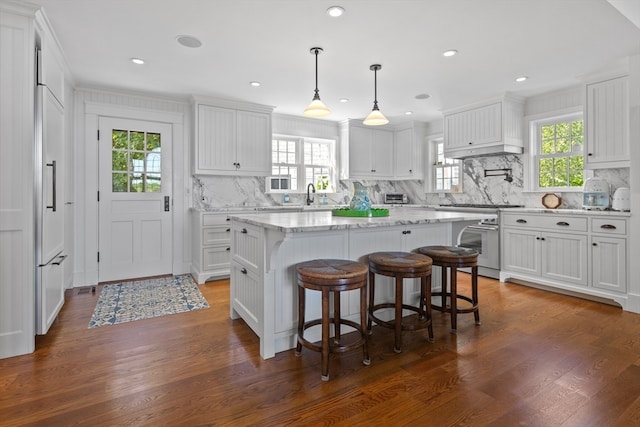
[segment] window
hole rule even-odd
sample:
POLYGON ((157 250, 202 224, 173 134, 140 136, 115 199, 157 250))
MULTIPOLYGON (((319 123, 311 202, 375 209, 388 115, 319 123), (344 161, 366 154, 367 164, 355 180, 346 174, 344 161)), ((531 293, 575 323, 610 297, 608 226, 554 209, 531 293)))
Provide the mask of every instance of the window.
POLYGON ((433 169, 433 187, 432 191, 437 192, 447 192, 456 193, 462 191, 462 186, 461 171, 462 161, 457 159, 451 159, 444 156, 444 142, 441 138, 433 141, 432 147, 433 169))
POLYGON ((335 141, 323 139, 279 136, 275 136, 272 142, 272 172, 273 176, 291 175, 291 192, 305 192, 308 184, 312 182, 318 192, 334 192, 336 187, 335 182, 335 141))
POLYGON ((534 144, 532 151, 535 155, 533 161, 537 178, 537 190, 581 188, 584 184, 583 135, 583 126, 582 113, 540 120, 532 123, 533 139, 534 144))
POLYGON ((161 147, 160 134, 140 131, 113 129, 112 134, 112 192, 161 192, 161 147))

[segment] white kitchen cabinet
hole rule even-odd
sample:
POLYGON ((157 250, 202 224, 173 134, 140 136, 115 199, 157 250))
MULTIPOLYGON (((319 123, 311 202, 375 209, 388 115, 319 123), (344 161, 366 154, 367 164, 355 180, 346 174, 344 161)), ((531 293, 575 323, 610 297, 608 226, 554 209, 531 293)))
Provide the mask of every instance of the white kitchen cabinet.
POLYGON ((629 120, 628 77, 624 76, 585 85, 587 93, 586 99, 585 136, 585 168, 607 168, 630 167, 629 120))
POLYGON ((411 122, 407 128, 403 127, 394 131, 394 145, 395 149, 394 170, 394 179, 423 179, 424 176, 422 160, 423 156, 422 152, 425 133, 425 125, 417 122, 411 122))
POLYGON ((198 283, 203 283, 207 281, 220 278, 229 277, 230 273, 230 252, 231 238, 229 213, 223 213, 192 211, 192 274, 198 283))
POLYGON ((349 170, 351 179, 389 179, 393 178, 393 160, 394 162, 393 132, 389 130, 367 128, 351 125, 349 127, 349 170))
POLYGON ((506 96, 482 103, 445 111, 444 116, 444 144, 445 156, 449 158, 462 158, 482 156, 488 152, 523 153, 523 145, 522 129, 523 117, 523 101, 513 96, 506 96))
POLYGON ((271 107, 217 100, 207 100, 200 98, 195 98, 195 129, 194 174, 265 176, 271 174, 271 107))
POLYGON ((628 256, 627 247, 627 234, 628 222, 626 218, 594 217, 591 220, 590 251, 590 263, 592 270, 592 286, 595 288, 624 293, 627 291, 627 276, 628 272, 627 263, 628 256))
POLYGON ((511 278, 523 280, 565 290, 612 299, 625 307, 628 257, 627 246, 628 218, 611 215, 598 216, 591 213, 568 215, 545 213, 526 213, 502 212, 501 217, 502 234, 501 282, 511 278))

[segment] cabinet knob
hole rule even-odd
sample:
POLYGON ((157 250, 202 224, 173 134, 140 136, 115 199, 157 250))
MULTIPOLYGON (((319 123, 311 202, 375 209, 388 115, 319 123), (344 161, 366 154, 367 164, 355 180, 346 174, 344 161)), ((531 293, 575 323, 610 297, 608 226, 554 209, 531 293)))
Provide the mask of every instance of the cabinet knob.
POLYGON ((240 163, 236 163, 236 169, 239 169, 240 167, 240 163))
POLYGON ((230 251, 230 247, 228 247, 227 246, 226 251, 230 251))
POLYGON ((230 228, 228 228, 227 227, 226 232, 230 232, 230 228))
POLYGON ((241 233, 243 234, 247 234, 247 230, 246 228, 242 228, 241 233))
POLYGON ((586 155, 590 156, 593 156, 593 153, 589 153, 586 155))
POLYGON ((597 243, 593 242, 595 243, 592 243, 592 246, 597 246, 597 243))
POLYGON ((472 142, 468 142, 469 145, 472 145, 474 143, 472 142))
POLYGON ((241 270, 240 270, 242 274, 246 274, 248 273, 246 269, 247 268, 241 268, 241 270))

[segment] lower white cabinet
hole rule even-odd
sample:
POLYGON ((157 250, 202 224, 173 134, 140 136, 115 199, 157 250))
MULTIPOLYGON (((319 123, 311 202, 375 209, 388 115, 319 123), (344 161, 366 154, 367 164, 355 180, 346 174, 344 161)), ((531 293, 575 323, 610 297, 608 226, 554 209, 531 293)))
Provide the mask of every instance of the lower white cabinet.
POLYGON ((502 212, 501 217, 502 230, 501 271, 500 280, 517 279, 575 292, 611 299, 617 302, 625 308, 626 301, 628 256, 627 245, 628 218, 611 215, 600 215, 590 213, 567 215, 548 213, 526 213, 502 212))
POLYGON ((192 274, 199 284, 207 281, 222 278, 229 277, 230 273, 230 236, 231 226, 228 212, 223 213, 192 211, 192 274))

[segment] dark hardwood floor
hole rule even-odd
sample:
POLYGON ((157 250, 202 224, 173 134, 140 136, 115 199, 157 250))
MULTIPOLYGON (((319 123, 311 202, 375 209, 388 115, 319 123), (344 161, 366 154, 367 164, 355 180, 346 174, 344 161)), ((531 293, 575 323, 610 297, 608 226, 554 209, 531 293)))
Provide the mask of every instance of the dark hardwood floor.
MULTIPOLYGON (((475 326, 472 315, 460 315, 457 335, 450 335, 447 315, 434 311, 435 344, 426 342, 426 331, 404 333, 402 354, 394 354, 392 331, 375 327, 371 339, 371 366, 363 366, 360 351, 331 358, 329 383, 320 380, 320 354, 305 350, 299 359, 291 349, 265 361, 260 358, 258 339, 242 320, 229 319, 229 281, 212 282, 199 286, 212 308, 94 329, 86 329, 99 294, 68 292, 66 304, 48 335, 38 338, 34 354, 0 360, 0 425, 87 426, 120 425, 221 425, 244 426, 316 425, 437 426, 640 426, 640 316, 611 306, 488 279, 480 279, 481 326, 475 326)), ((468 285, 468 277, 462 274, 463 287, 468 285)))

